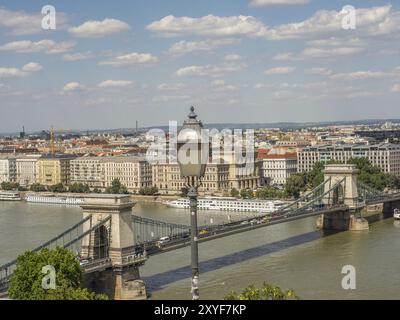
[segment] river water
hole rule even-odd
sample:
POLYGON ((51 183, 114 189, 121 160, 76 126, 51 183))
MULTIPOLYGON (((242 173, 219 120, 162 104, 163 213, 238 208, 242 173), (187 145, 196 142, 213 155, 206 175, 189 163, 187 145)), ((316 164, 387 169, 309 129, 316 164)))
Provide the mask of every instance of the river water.
MULTIPOLYGON (((371 224, 369 231, 357 232, 342 232, 327 236, 315 230, 315 218, 308 218, 264 228, 200 244, 200 293, 202 299, 220 299, 232 290, 238 291, 251 284, 261 286, 264 281, 279 286, 284 289, 293 289, 301 299, 400 299, 400 245, 400 225, 391 219, 384 220, 371 224), (341 284, 343 276, 341 272, 344 265, 353 265, 356 269, 356 290, 343 290, 341 284)), ((0 264, 7 262, 26 250, 36 246, 61 232, 81 219, 82 215, 80 208, 64 206, 5 202, 0 202, 0 264)), ((190 248, 184 248, 172 252, 151 257, 141 269, 141 276, 146 282, 153 299, 190 299, 190 248)), ((138 203, 134 209, 134 214, 165 221, 184 224, 189 224, 189 214, 184 210, 168 208, 160 204, 150 204, 138 203)), ((233 221, 239 213, 199 211, 199 224, 228 221, 228 214, 233 221)))

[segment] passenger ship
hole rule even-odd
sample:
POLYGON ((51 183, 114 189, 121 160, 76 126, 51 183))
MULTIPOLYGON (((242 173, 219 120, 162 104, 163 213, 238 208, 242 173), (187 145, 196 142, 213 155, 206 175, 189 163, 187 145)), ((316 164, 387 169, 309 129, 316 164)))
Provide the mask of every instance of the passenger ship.
MULTIPOLYGON (((282 201, 254 200, 244 200, 231 197, 207 197, 198 200, 198 209, 205 210, 235 211, 256 212, 262 212, 269 213, 277 211, 285 206, 286 202, 282 201)), ((187 198, 177 199, 178 200, 169 201, 165 203, 167 206, 175 208, 184 209, 189 208, 190 201, 187 198)))
POLYGON ((0 192, 0 201, 20 201, 21 199, 20 193, 18 192, 0 192))
POLYGON ((84 203, 84 199, 80 198, 70 197, 61 197, 51 196, 31 195, 27 195, 24 199, 28 202, 34 203, 53 204, 74 205, 79 205, 84 203))

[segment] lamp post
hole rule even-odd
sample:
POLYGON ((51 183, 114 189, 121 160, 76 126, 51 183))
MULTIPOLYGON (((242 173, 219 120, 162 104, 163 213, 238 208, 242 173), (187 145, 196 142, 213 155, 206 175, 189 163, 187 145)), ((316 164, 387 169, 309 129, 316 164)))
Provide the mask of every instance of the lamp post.
POLYGON ((188 196, 190 201, 191 233, 191 263, 192 273, 191 286, 192 300, 199 300, 199 279, 198 256, 198 234, 197 219, 198 189, 201 179, 204 175, 209 153, 208 147, 208 142, 203 139, 201 130, 203 126, 201 121, 197 120, 197 116, 192 105, 188 118, 184 122, 182 127, 178 135, 177 144, 177 158, 180 168, 181 176, 187 180, 188 188, 188 196))

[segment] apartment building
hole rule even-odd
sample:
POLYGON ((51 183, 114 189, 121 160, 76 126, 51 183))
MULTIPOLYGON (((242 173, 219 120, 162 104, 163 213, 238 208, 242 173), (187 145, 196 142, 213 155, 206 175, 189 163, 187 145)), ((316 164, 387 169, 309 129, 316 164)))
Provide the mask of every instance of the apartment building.
POLYGON ((0 183, 5 182, 15 182, 16 178, 16 160, 15 158, 3 157, 5 158, 0 158, 0 183))
POLYGON ((357 158, 366 157, 375 166, 381 169, 382 172, 394 174, 400 177, 400 144, 382 143, 373 145, 357 144, 325 145, 323 145, 308 147, 298 153, 298 172, 305 172, 310 171, 316 162, 327 162, 331 160, 335 160, 345 162, 352 158, 357 158))
MULTIPOLYGON (((186 185, 185 179, 181 177, 180 169, 178 164, 162 163, 157 163, 152 165, 152 171, 153 185, 157 187, 162 194, 179 194, 186 185)), ((199 194, 214 194, 229 190, 229 164, 220 163, 216 164, 209 163, 206 168, 205 174, 202 180, 202 183, 199 189, 199 194)))
POLYGON ((16 182, 22 186, 27 187, 32 184, 37 182, 37 162, 41 155, 33 155, 31 156, 25 156, 16 158, 15 166, 16 174, 16 182))
POLYGON ((60 183, 64 185, 69 185, 71 181, 70 178, 70 161, 76 157, 69 155, 45 155, 38 159, 36 164, 37 168, 37 183, 47 186, 55 185, 60 183))
POLYGON ((70 165, 70 175, 71 183, 78 183, 85 184, 92 188, 97 188, 104 189, 105 185, 104 176, 102 168, 101 157, 81 157, 71 160, 70 165))
POLYGON ((152 171, 151 166, 144 157, 128 156, 122 156, 120 157, 109 157, 101 159, 101 165, 105 188, 110 187, 114 179, 119 179, 121 183, 127 187, 128 191, 133 192, 138 192, 142 188, 152 186, 152 171))
POLYGON ((297 173, 297 153, 285 153, 283 154, 269 154, 263 155, 262 159, 262 176, 265 182, 270 185, 285 185, 289 177, 293 174, 297 173))

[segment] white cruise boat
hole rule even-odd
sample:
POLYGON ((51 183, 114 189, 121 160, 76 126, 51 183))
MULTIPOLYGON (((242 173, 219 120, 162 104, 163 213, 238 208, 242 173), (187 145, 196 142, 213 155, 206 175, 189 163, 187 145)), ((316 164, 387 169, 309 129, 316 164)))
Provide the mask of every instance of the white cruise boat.
MULTIPOLYGON (((239 199, 231 197, 207 197, 205 198, 198 199, 198 208, 201 210, 209 210, 232 211, 257 212, 262 212, 269 213, 277 211, 286 205, 286 202, 282 201, 254 200, 247 200, 239 199)), ((188 198, 184 198, 166 202, 165 204, 170 207, 182 209, 186 209, 189 208, 189 203, 190 203, 188 198)))
POLYGON ((400 209, 396 209, 398 208, 394 209, 394 213, 393 215, 395 220, 400 220, 400 209))
POLYGON ((0 192, 0 201, 20 201, 21 199, 20 193, 18 192, 0 192))
POLYGON ((34 203, 53 204, 74 205, 79 205, 84 203, 84 199, 80 198, 68 197, 45 196, 38 195, 27 195, 24 199, 28 202, 34 203))

